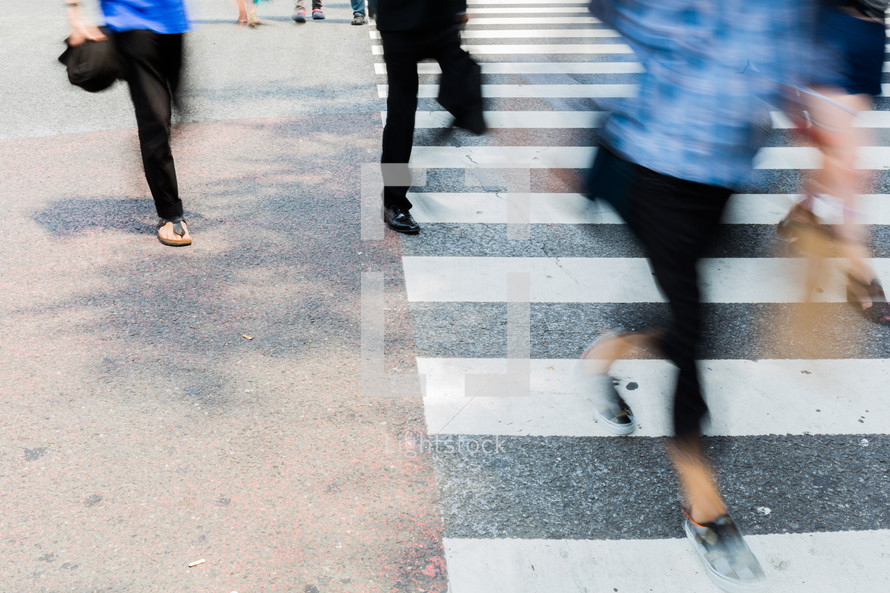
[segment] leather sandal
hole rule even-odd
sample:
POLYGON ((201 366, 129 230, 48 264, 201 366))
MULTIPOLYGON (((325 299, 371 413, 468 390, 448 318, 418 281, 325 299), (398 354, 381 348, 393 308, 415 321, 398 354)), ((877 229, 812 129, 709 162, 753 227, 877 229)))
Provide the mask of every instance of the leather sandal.
POLYGON ((253 28, 261 24, 262 22, 257 15, 257 11, 255 3, 249 14, 247 23, 249 27, 253 28))
POLYGON ((165 245, 172 246, 183 246, 190 245, 192 242, 191 238, 184 238, 187 230, 183 227, 183 223, 187 224, 185 220, 181 217, 167 219, 161 218, 157 224, 159 242, 165 245), (169 223, 171 223, 174 234, 181 238, 179 239, 167 239, 161 236, 160 230, 169 223))
POLYGON ((848 302, 852 305, 870 322, 883 325, 890 324, 890 305, 887 301, 883 288, 877 278, 872 279, 870 283, 866 284, 848 273, 847 298, 848 302), (862 308, 868 301, 872 304, 866 308, 862 308))
POLYGON ((830 257, 834 256, 836 242, 843 240, 842 235, 834 225, 824 223, 813 211, 812 195, 804 200, 795 204, 777 226, 777 232, 786 242, 800 253, 809 253, 825 257, 830 257))
POLYGON ((794 204, 787 214, 779 223, 777 229, 778 234, 792 243, 798 240, 800 233, 808 231, 819 233, 829 239, 834 239, 837 235, 836 229, 831 225, 822 222, 812 210, 812 197, 808 196, 805 200, 794 204))

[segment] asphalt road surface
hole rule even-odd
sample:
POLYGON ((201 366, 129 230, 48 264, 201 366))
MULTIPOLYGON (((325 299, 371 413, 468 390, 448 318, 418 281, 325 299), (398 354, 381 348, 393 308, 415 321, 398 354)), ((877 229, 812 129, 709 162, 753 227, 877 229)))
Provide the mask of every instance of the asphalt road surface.
MULTIPOLYGON (((630 93, 640 68, 619 38, 589 17, 581 0, 473 0, 464 41, 482 64, 490 135, 444 134, 449 119, 435 102, 436 66, 421 65, 421 94, 413 164, 424 172, 410 194, 422 233, 363 240, 362 201, 372 194, 361 178, 378 159, 387 81, 374 25, 353 28, 348 2, 325 4, 326 20, 296 25, 284 0, 260 4, 258 28, 237 27, 234 1, 191 0, 186 79, 172 146, 194 246, 166 248, 154 239, 154 209, 141 171, 133 115, 124 84, 94 96, 69 86, 57 61, 67 27, 59 2, 34 0, 0 16, 0 250, 0 593, 62 592, 449 591, 453 593, 714 591, 683 535, 675 482, 659 443, 668 430, 669 365, 659 360, 629 360, 615 370, 641 424, 633 438, 609 437, 594 421, 590 398, 571 379, 575 358, 617 321, 634 330, 668 315, 638 247, 612 213, 577 194, 606 100, 630 93), (385 276, 385 372, 425 375, 425 390, 381 398, 362 390, 363 272, 385 276), (510 358, 530 377, 526 394, 467 389, 467 376, 504 374, 510 358), (527 280, 528 305, 511 302, 509 271, 527 280)), ((866 325, 845 302, 839 272, 809 309, 800 305, 802 265, 775 236, 774 227, 796 195, 805 154, 779 119, 754 181, 733 201, 719 239, 704 263, 706 329, 703 377, 713 414, 707 442, 730 507, 778 592, 881 591, 890 588, 890 416, 886 401, 890 364, 889 330, 866 325)), ((890 279, 888 252, 886 99, 865 118, 877 139, 865 156, 877 183, 865 202, 878 275, 890 279)))

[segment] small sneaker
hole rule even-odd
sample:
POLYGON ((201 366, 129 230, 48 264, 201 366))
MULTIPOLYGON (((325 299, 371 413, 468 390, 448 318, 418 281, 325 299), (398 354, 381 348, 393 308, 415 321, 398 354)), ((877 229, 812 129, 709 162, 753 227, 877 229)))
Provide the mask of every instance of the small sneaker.
POLYGON ((305 23, 306 21, 306 14, 305 10, 298 10, 294 13, 293 18, 293 20, 298 23, 305 23))
POLYGON ((352 25, 364 25, 365 23, 365 17, 363 13, 359 13, 358 12, 354 13, 353 18, 351 22, 352 25))
POLYGON ((712 522, 701 524, 694 522, 684 510, 686 516, 684 527, 687 536, 701 559, 710 578, 721 589, 730 593, 766 591, 766 577, 757 559, 750 550, 732 519, 726 514, 712 522))
POLYGON ((321 9, 316 9, 312 10, 312 18, 315 20, 321 20, 325 19, 325 15, 321 9))
POLYGON ((599 391, 599 403, 596 409, 596 421, 603 425, 605 429, 613 434, 620 436, 628 435, 635 431, 636 425, 635 417, 629 405, 620 395, 616 388, 617 380, 605 374, 590 378, 599 385, 595 388, 599 391))
POLYGON ((602 360, 591 358, 592 353, 601 342, 613 338, 616 334, 609 333, 592 345, 582 354, 575 367, 575 380, 580 390, 589 394, 594 401, 596 422, 601 424, 607 431, 619 436, 630 435, 636 428, 637 424, 631 408, 621 396, 616 388, 618 381, 607 374, 604 369, 602 360))

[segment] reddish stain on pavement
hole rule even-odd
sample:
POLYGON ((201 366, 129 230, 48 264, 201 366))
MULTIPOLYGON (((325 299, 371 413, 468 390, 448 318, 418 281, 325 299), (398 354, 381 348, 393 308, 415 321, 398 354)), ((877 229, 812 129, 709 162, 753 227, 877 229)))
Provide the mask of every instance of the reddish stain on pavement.
POLYGON ((0 543, 9 591, 319 591, 446 591, 447 585, 435 476, 428 453, 405 451, 405 436, 424 433, 421 397, 398 399, 368 398, 360 395, 360 271, 383 270, 387 280, 387 370, 415 372, 413 340, 400 263, 399 238, 390 232, 378 243, 361 242, 358 228, 360 163, 378 158, 379 122, 373 114, 187 124, 176 133, 174 155, 195 244, 185 250, 162 247, 154 237, 154 212, 142 178, 134 130, 122 130, 0 143, 0 198, 8 210, 0 229, 26 233, 29 241, 6 243, 0 278, 0 424, 7 428, 0 437, 0 543))

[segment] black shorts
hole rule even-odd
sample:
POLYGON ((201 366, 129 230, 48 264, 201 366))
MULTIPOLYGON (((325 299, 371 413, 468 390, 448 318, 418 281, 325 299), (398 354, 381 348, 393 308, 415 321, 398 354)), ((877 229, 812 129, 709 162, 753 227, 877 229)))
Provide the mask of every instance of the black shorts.
POLYGON ((881 86, 886 40, 885 23, 865 20, 840 12, 831 10, 826 12, 820 30, 820 39, 826 52, 826 59, 821 71, 817 73, 814 81, 816 85, 841 87, 849 94, 866 94, 877 97, 883 91, 881 86))

